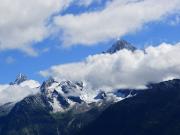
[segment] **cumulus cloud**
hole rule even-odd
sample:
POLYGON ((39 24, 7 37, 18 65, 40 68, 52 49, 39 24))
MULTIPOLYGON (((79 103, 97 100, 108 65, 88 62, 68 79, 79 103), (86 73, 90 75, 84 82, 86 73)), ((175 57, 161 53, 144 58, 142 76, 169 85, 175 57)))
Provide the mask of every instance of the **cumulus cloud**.
POLYGON ((141 28, 145 24, 149 22, 154 21, 161 20, 162 17, 170 15, 171 13, 178 12, 180 8, 180 1, 178 0, 135 0, 108 0, 104 1, 106 4, 98 10, 94 11, 84 11, 83 13, 77 14, 62 12, 66 10, 70 6, 83 6, 87 7, 94 3, 99 3, 103 0, 33 0, 29 1, 21 0, 0 0, 0 51, 4 50, 13 49, 18 49, 27 53, 33 56, 37 56, 37 51, 34 50, 32 46, 36 43, 42 41, 46 38, 50 36, 55 35, 59 32, 60 38, 64 43, 64 44, 69 46, 78 44, 89 45, 95 44, 99 42, 108 40, 113 38, 120 37, 128 33, 133 32, 141 28))
POLYGON ((20 85, 18 85, 0 84, 0 105, 2 105, 9 102, 17 102, 21 100, 27 96, 30 95, 35 94, 39 92, 39 89, 37 88, 40 84, 36 81, 32 80, 29 80, 24 82, 20 85))
POLYGON ((164 43, 156 47, 149 47, 144 50, 146 51, 138 50, 134 52, 129 51, 124 49, 114 54, 102 54, 90 56, 83 61, 82 62, 59 65, 52 66, 51 68, 40 72, 40 74, 46 77, 48 76, 52 76, 59 80, 75 80, 73 81, 81 80, 87 83, 88 86, 91 86, 92 89, 98 89, 102 88, 106 89, 125 88, 144 88, 147 83, 154 82, 159 82, 170 79, 176 78, 180 78, 180 60, 179 62, 180 54, 180 43, 173 45, 164 43))
POLYGON ((66 46, 77 45, 77 44, 88 45, 92 45, 98 42, 105 41, 114 38, 123 36, 129 33, 134 32, 142 28, 144 24, 154 21, 158 21, 167 16, 176 12, 179 12, 180 6, 180 1, 178 0, 149 0, 112 0, 112 2, 108 2, 105 7, 105 8, 99 11, 85 12, 81 14, 76 15, 72 14, 66 14, 63 16, 61 15, 54 18, 54 23, 60 30, 63 34, 61 38, 66 46))
POLYGON ((31 55, 37 55, 37 53, 32 49, 31 45, 34 43, 42 41, 42 40, 50 34, 50 27, 48 24, 48 19, 54 14, 62 10, 63 10, 63 8, 67 7, 71 0, 32 0, 28 1, 22 0, 0 0, 0 52, 1 50, 14 49, 19 49, 26 52, 31 55))

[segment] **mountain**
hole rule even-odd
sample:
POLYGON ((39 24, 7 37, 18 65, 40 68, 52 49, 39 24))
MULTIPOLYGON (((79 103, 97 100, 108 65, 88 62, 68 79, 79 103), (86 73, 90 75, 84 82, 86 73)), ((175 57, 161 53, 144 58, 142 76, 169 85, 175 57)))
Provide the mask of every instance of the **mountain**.
MULTIPOLYGON (((54 85, 58 82, 51 78, 50 78, 41 85, 41 93, 29 96, 14 105, 14 107, 7 113, 1 116, 0 117, 0 135, 60 135, 88 135, 92 134, 97 135, 101 134, 106 135, 112 134, 119 135, 129 135, 133 134, 142 135, 148 135, 152 133, 154 135, 158 134, 169 135, 177 135, 180 131, 180 115, 179 117, 180 109, 180 81, 179 79, 153 84, 149 84, 145 90, 134 90, 130 89, 124 90, 118 89, 114 94, 121 97, 125 97, 120 101, 109 100, 108 93, 101 90, 95 98, 95 102, 88 103, 82 100, 81 102, 68 99, 68 95, 61 95, 61 97, 57 98, 60 91, 55 94, 52 98, 51 95, 54 95, 52 87, 59 87, 59 85, 54 85), (60 106, 64 107, 63 110, 54 110, 53 101, 58 100, 60 106)), ((81 91, 81 87, 75 85, 75 83, 67 81, 67 82, 60 83, 60 90, 63 86, 65 93, 68 93, 76 87, 81 91)), ((83 86, 80 82, 81 86, 83 86)))
POLYGON ((48 80, 43 82, 40 88, 40 94, 48 101, 49 105, 49 106, 53 109, 49 111, 58 112, 65 112, 75 107, 79 108, 79 106, 83 105, 87 105, 83 110, 89 109, 88 108, 89 104, 93 103, 97 103, 98 104, 100 102, 109 101, 113 102, 122 100, 121 97, 116 95, 115 92, 109 92, 107 93, 103 92, 107 95, 103 98, 97 98, 101 93, 101 91, 96 91, 88 89, 86 87, 83 82, 73 82, 69 80, 60 82, 57 81, 51 77, 48 80))
POLYGON ((18 85, 22 83, 23 82, 28 80, 27 76, 22 74, 23 73, 20 73, 15 80, 15 81, 10 83, 10 85, 18 84, 16 85, 18 85))
POLYGON ((175 135, 180 134, 180 80, 173 80, 149 85, 149 88, 143 91, 137 95, 126 99, 111 106, 102 113, 99 117, 80 132, 79 131, 77 135, 116 135, 161 135, 159 134, 166 135, 175 135))
MULTIPOLYGON (((51 91, 44 91, 42 88, 43 92, 38 94, 29 96, 25 98, 21 101, 15 104, 15 106, 7 113, 0 118, 0 135, 34 135, 38 134, 43 135, 59 135, 57 134, 69 135, 84 127, 88 123, 92 121, 107 107, 113 103, 109 100, 104 100, 101 102, 91 102, 93 103, 80 102, 72 97, 68 100, 69 97, 64 95, 64 96, 57 92, 51 91)), ((50 80, 46 81, 46 86, 49 81, 50 80)), ((53 90, 51 89, 45 89, 48 90, 53 90)))
POLYGON ((12 86, 16 86, 14 85, 24 87, 34 88, 38 88, 40 85, 38 81, 27 79, 29 78, 25 75, 21 73, 16 77, 16 78, 14 82, 10 82, 9 85, 12 86))
MULTIPOLYGON (((46 135, 54 135, 59 134, 68 135, 73 132, 74 134, 78 130, 82 128, 101 114, 102 111, 115 102, 119 101, 123 99, 120 95, 116 95, 118 90, 106 93, 105 90, 102 94, 102 91, 94 91, 87 89, 83 82, 73 82, 68 80, 59 82, 54 79, 55 78, 50 77, 49 79, 43 82, 41 86, 31 87, 33 88, 39 89, 39 92, 32 94, 17 102, 11 102, 0 106, 0 135, 24 135, 29 134, 34 135, 39 134, 46 135)), ((16 87, 19 88, 23 87, 29 89, 32 84, 30 86, 27 82, 30 80, 21 78, 25 78, 21 75, 15 80, 24 80, 22 81, 17 81, 20 83, 11 83, 10 88, 16 87), (26 87, 22 84, 28 84, 26 87)))
MULTIPOLYGON (((0 106, 0 135, 27 135, 29 134, 34 135, 38 134, 43 135, 58 135, 56 134, 70 135, 71 133, 75 133, 92 121, 96 119, 106 108, 110 106, 114 103, 123 100, 124 98, 132 96, 130 90, 127 92, 122 92, 125 90, 114 90, 111 92, 106 92, 102 90, 96 90, 96 91, 88 89, 83 82, 73 82, 69 80, 59 82, 51 77, 38 86, 32 87, 33 88, 40 89, 38 93, 30 95, 21 100, 17 102, 6 103, 6 104, 0 106)), ((31 88, 28 86, 33 86, 26 83, 30 81, 23 75, 19 75, 13 84, 12 82, 9 88, 17 87, 21 88, 21 87, 25 88, 23 84, 28 84, 27 88, 31 88)))
MULTIPOLYGON (((114 89, 110 90, 100 89, 90 89, 84 82, 67 80, 59 81, 51 77, 46 80, 41 84, 37 81, 28 79, 27 75, 20 74, 13 82, 2 87, 3 91, 7 90, 10 95, 14 95, 19 89, 21 94, 19 99, 7 102, 0 103, 0 135, 112 135, 151 135, 149 134, 157 135, 161 134, 166 135, 176 135, 180 133, 180 119, 179 115, 180 111, 180 80, 177 79, 159 83, 152 83, 147 85, 147 89, 114 89), (29 91, 23 95, 24 91, 29 91)), ((132 51, 137 50, 131 44, 123 40, 119 40, 107 51, 103 53, 108 53, 112 54, 125 49, 132 51)))
POLYGON ((108 53, 112 54, 124 49, 126 49, 130 51, 135 51, 136 49, 136 47, 135 47, 128 42, 124 40, 119 40, 110 47, 112 48, 110 48, 106 51, 103 53, 108 53))
MULTIPOLYGON (((111 92, 107 92, 103 91, 103 94, 101 90, 91 90, 86 87, 83 82, 73 82, 69 80, 65 81, 57 82, 54 78, 50 77, 48 80, 44 81, 41 86, 38 82, 37 82, 33 80, 28 80, 26 76, 21 74, 15 79, 15 81, 11 83, 10 84, 5 90, 8 89, 9 92, 12 89, 13 92, 19 89, 21 89, 24 91, 29 90, 30 95, 36 96, 37 95, 41 95, 47 102, 46 106, 51 109, 49 111, 54 112, 52 113, 59 112, 65 112, 75 107, 75 106, 79 106, 82 104, 86 104, 97 103, 107 101, 116 102, 121 100, 127 96, 129 95, 124 96, 123 94, 117 94, 119 90, 114 90, 111 92)), ((3 108, 10 108, 4 106, 9 106, 10 103, 14 105, 18 102, 19 102, 19 99, 14 102, 10 102, 3 104, 0 105, 0 113, 2 109, 4 113, 5 109, 3 108)), ((9 109, 6 111, 9 112, 9 109)))
POLYGON ((25 97, 32 94, 36 94, 38 91, 40 85, 38 81, 28 79, 28 77, 22 74, 19 74, 15 80, 16 81, 10 82, 12 83, 2 85, 1 89, 0 87, 0 93, 5 96, 1 96, 0 99, 0 116, 5 114, 9 112, 14 106, 16 103, 20 101, 25 97))

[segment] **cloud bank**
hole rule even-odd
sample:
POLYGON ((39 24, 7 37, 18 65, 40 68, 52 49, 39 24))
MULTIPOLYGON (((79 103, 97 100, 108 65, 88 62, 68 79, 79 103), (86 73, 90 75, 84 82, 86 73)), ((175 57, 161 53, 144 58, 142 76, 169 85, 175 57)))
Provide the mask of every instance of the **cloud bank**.
POLYGON ((19 85, 15 85, 3 84, 5 85, 0 84, 0 105, 2 105, 9 102, 17 102, 21 100, 29 95, 35 94, 39 92, 39 90, 35 87, 38 87, 40 85, 37 81, 31 80, 27 80, 29 81, 26 81, 19 85))
POLYGON ((5 50, 14 49, 18 49, 25 52, 30 55, 35 56, 38 54, 33 48, 34 44, 42 41, 50 36, 58 34, 61 41, 63 41, 66 46, 70 46, 79 44, 86 45, 93 45, 99 42, 102 42, 114 38, 123 36, 127 34, 135 31, 142 28, 144 24, 149 22, 162 20, 163 18, 172 14, 175 12, 179 12, 180 6, 180 0, 139 0, 105 0, 105 6, 101 7, 96 7, 100 10, 86 10, 82 13, 77 14, 62 12, 66 10, 69 6, 82 6, 87 7, 95 3, 99 3, 103 1, 101 0, 35 0, 28 1, 22 0, 0 0, 0 51, 5 50))
POLYGON ((86 45, 93 45, 99 42, 105 41, 114 38, 123 36, 129 33, 135 32, 140 29, 146 24, 153 21, 159 21, 168 16, 176 12, 179 12, 180 6, 180 0, 170 0, 172 1, 166 0, 128 0, 123 1, 121 0, 112 0, 112 2, 108 2, 105 7, 105 8, 99 11, 86 12, 78 15, 68 14, 62 16, 58 16, 54 18, 54 22, 57 27, 63 32, 63 36, 62 40, 66 46, 70 46, 79 44, 86 45))
POLYGON ((149 47, 145 49, 145 52, 141 50, 136 50, 138 51, 133 52, 126 50, 122 50, 114 54, 102 54, 90 56, 83 61, 82 62, 59 65, 52 66, 50 69, 48 69, 40 72, 44 77, 51 76, 55 77, 58 80, 65 80, 82 81, 86 82, 89 87, 90 85, 92 89, 98 89, 102 88, 106 89, 125 88, 144 88, 147 83, 154 82, 159 82, 175 78, 180 78, 180 60, 179 62, 180 54, 180 42, 174 45, 163 43, 156 47, 149 47))
POLYGON ((31 47, 34 43, 42 41, 43 39, 49 35, 50 31, 50 29, 48 23, 48 19, 54 14, 60 11, 70 3, 70 0, 32 0, 28 1, 22 0, 0 0, 0 50, 15 49, 19 49, 26 52, 31 55, 37 55, 35 51, 31 47))

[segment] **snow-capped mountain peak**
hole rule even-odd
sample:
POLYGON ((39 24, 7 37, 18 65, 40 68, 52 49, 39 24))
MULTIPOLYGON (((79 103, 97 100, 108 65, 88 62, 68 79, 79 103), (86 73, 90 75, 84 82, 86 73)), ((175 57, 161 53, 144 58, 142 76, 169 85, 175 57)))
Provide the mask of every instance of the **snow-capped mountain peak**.
POLYGON ((125 49, 132 51, 135 51, 136 49, 136 47, 135 47, 128 42, 124 40, 118 40, 117 42, 113 44, 111 48, 110 48, 104 53, 108 53, 112 54, 117 52, 118 51, 125 49))
POLYGON ((21 73, 16 77, 15 81, 10 83, 10 85, 18 84, 16 85, 18 85, 27 80, 28 80, 27 76, 21 73))
POLYGON ((69 109, 75 105, 76 104, 80 104, 84 101, 81 99, 81 95, 83 90, 83 83, 81 82, 74 82, 67 80, 69 81, 65 81, 59 82, 54 79, 55 78, 50 77, 49 79, 43 82, 40 88, 40 92, 45 98, 49 103, 54 112, 61 111, 61 112, 69 109))
POLYGON ((34 89, 34 88, 38 88, 40 85, 38 81, 33 80, 29 80, 27 76, 21 73, 16 77, 16 78, 14 82, 10 82, 9 84, 10 86, 17 85, 20 87, 26 87, 34 89))
POLYGON ((38 93, 39 91, 39 87, 40 85, 38 81, 33 80, 29 80, 26 78, 28 77, 22 74, 19 74, 15 80, 16 81, 9 83, 11 84, 6 84, 0 85, 0 95, 5 95, 0 97, 0 105, 2 105, 6 103, 11 103, 15 104, 20 101, 26 97, 30 95, 34 95, 38 93))
POLYGON ((53 89, 57 86, 53 86, 53 87, 51 86, 54 84, 56 84, 59 82, 56 82, 54 78, 50 77, 49 78, 49 79, 43 82, 40 88, 40 91, 43 93, 47 93, 49 89, 50 91, 51 87, 54 88, 53 89))

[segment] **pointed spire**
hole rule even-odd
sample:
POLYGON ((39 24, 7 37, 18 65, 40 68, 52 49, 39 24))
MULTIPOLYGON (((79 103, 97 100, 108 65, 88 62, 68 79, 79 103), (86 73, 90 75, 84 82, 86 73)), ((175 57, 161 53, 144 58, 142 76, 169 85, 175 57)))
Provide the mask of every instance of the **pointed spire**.
POLYGON ((47 88, 51 86, 54 82, 56 82, 54 78, 53 77, 49 77, 46 81, 43 82, 40 88, 42 93, 43 93, 47 92, 47 88))
POLYGON ((104 53, 108 53, 112 54, 117 52, 118 51, 123 50, 121 49, 126 49, 131 51, 135 51, 136 49, 136 47, 135 47, 128 42, 124 40, 118 40, 117 42, 113 44, 111 48, 110 48, 104 53))
POLYGON ((20 84, 28 79, 27 76, 21 73, 16 77, 15 81, 10 83, 10 85, 14 85, 15 84, 19 85, 20 84))

